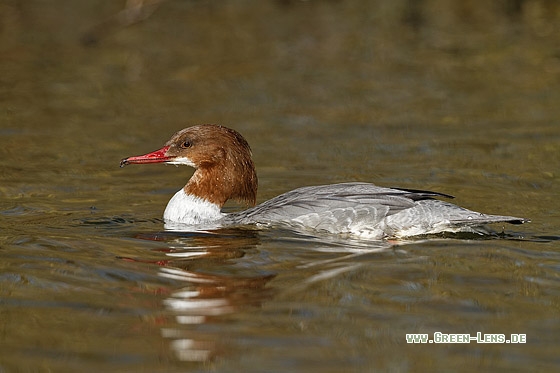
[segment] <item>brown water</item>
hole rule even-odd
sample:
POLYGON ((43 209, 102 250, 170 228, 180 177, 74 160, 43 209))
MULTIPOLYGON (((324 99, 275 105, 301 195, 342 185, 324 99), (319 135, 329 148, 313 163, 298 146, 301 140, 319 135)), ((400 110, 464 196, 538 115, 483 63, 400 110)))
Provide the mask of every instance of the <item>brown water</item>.
POLYGON ((317 371, 442 371, 463 370, 552 371, 560 365, 560 48, 560 7, 556 1, 449 2, 315 1, 164 1, 144 14, 148 18, 128 26, 114 19, 125 1, 0 2, 0 233, 0 371, 317 371), (307 236, 281 230, 165 233, 160 216, 169 197, 184 184, 191 170, 158 165, 118 168, 119 159, 159 148, 176 131, 193 123, 223 123, 243 133, 252 145, 260 179, 259 202, 302 185, 358 180, 389 186, 430 189, 455 195, 457 203, 476 210, 532 218, 529 225, 496 227, 496 237, 468 236, 390 243, 307 236), (406 333, 476 333, 526 334, 526 344, 406 344, 406 333))

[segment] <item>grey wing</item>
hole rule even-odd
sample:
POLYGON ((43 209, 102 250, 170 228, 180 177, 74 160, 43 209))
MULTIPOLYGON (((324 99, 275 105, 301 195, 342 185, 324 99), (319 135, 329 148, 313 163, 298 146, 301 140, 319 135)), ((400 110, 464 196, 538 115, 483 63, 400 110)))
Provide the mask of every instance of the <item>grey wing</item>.
POLYGON ((337 232, 354 230, 358 227, 365 226, 373 227, 383 221, 386 217, 415 206, 415 201, 432 197, 439 194, 430 192, 403 190, 379 187, 368 183, 345 183, 329 185, 306 187, 300 188, 283 194, 250 209, 232 215, 228 218, 237 224, 262 223, 268 224, 281 223, 288 223, 316 229, 337 232))

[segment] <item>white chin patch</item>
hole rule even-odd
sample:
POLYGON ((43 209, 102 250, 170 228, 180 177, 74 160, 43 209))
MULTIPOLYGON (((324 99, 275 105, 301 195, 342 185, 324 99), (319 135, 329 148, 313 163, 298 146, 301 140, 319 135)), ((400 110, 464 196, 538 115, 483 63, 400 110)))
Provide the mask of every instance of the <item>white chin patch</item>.
POLYGON ((176 165, 185 165, 193 167, 195 167, 194 163, 187 157, 178 157, 165 163, 176 165))

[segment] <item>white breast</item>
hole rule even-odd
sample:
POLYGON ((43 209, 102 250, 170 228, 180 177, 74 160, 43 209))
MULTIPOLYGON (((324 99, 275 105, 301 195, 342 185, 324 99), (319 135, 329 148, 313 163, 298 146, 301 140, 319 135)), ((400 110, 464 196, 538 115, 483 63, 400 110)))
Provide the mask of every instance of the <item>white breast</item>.
POLYGON ((186 194, 183 188, 172 197, 168 203, 163 215, 165 222, 176 222, 189 225, 196 225, 214 222, 220 219, 225 215, 221 212, 219 207, 215 204, 211 203, 204 199, 194 196, 186 194))

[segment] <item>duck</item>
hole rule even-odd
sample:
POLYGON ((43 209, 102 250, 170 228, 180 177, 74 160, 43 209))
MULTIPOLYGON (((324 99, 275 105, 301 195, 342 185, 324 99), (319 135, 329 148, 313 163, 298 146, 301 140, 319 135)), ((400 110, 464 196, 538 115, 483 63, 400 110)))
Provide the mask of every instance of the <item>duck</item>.
POLYGON ((301 187, 256 205, 258 180, 249 144, 239 132, 225 126, 212 124, 203 124, 189 127, 176 132, 160 149, 143 155, 127 157, 121 160, 120 165, 163 163, 190 166, 195 170, 185 186, 170 199, 163 213, 164 222, 171 227, 178 228, 253 226, 260 228, 271 227, 282 227, 305 232, 318 232, 378 240, 463 232, 485 234, 487 224, 498 223, 522 224, 530 221, 525 218, 480 213, 456 205, 444 200, 454 198, 450 195, 432 191, 378 186, 367 182, 351 182, 301 187), (223 206, 230 199, 239 201, 247 206, 243 211, 223 212, 223 206))

